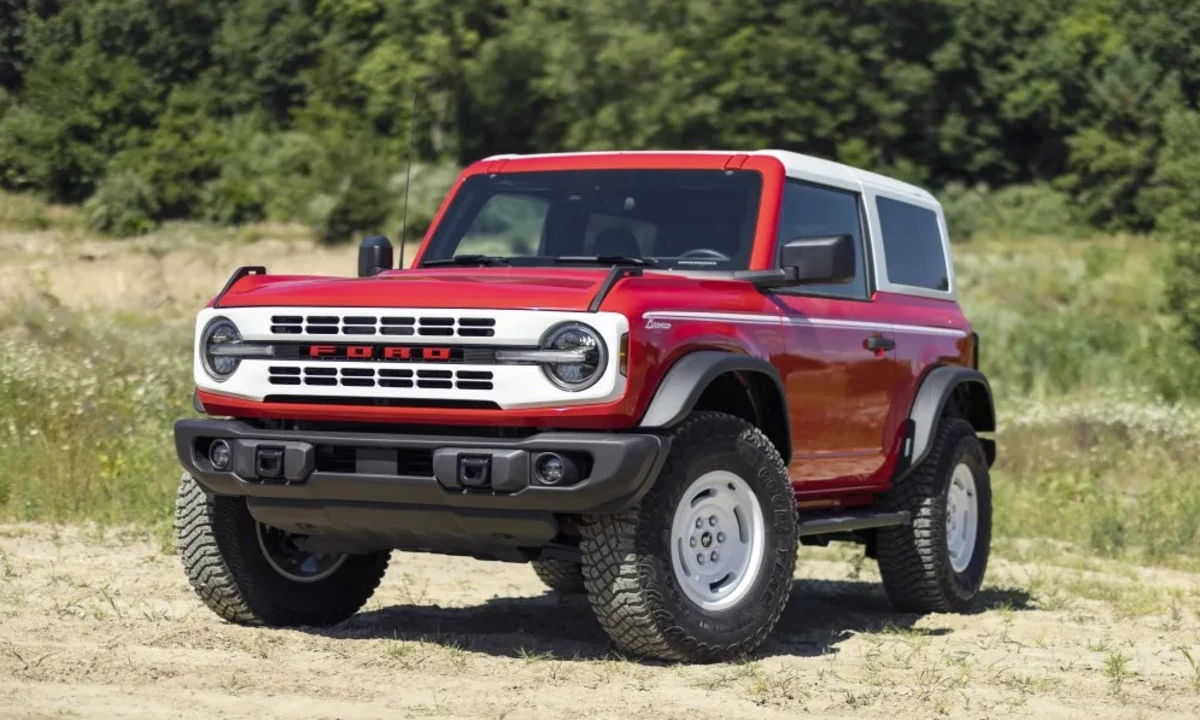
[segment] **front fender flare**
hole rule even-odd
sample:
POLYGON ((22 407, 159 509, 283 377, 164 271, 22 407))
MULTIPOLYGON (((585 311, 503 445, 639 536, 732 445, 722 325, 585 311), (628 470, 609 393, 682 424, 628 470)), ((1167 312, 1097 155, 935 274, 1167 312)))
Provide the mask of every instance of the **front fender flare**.
POLYGON ((706 350, 689 353, 676 362, 666 373, 639 424, 640 429, 661 429, 670 428, 684 419, 695 407, 704 392, 716 378, 728 372, 753 373, 765 376, 771 380, 783 409, 782 420, 785 426, 781 435, 787 446, 781 449, 785 460, 791 457, 790 422, 783 382, 777 369, 764 359, 725 351, 712 351, 706 350))

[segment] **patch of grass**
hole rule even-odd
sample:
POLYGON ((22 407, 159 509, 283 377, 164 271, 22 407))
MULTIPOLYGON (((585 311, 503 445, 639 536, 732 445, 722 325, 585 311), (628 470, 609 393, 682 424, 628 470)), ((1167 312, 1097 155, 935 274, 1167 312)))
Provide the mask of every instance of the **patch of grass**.
POLYGON ((809 699, 813 695, 804 685, 801 678, 795 670, 782 669, 770 671, 763 668, 760 662, 748 661, 739 666, 747 695, 756 705, 773 705, 784 706, 799 703, 809 699))
POLYGON ((1103 670, 1104 674, 1108 679, 1111 694, 1120 696, 1123 692, 1125 683, 1129 680, 1132 675, 1130 668, 1131 657, 1119 652, 1110 652, 1105 658, 1103 670))
POLYGON ((1189 476, 1200 446, 1200 413, 1194 405, 1151 400, 1131 393, 1113 391, 1043 400, 1001 400, 998 410, 1003 425, 997 437, 999 459, 993 471, 997 534, 1001 537, 1052 537, 1101 555, 1169 566, 1194 567, 1200 555, 1200 485, 1178 480, 1189 476))
POLYGON ((134 330, 115 322, 59 312, 42 315, 14 313, 0 317, 0 495, 0 518, 58 522, 88 520, 116 524, 133 523, 154 527, 169 524, 171 504, 180 472, 172 445, 171 428, 175 419, 194 414, 190 407, 189 333, 167 328, 134 330))
POLYGON ((1190 679, 1190 684, 1193 691, 1200 693, 1200 659, 1198 659, 1186 648, 1180 648, 1180 651, 1186 660, 1191 670, 1190 679))
POLYGON ((69 231, 81 230, 85 225, 83 217, 78 208, 67 206, 49 204, 32 195, 0 192, 0 229, 13 231, 36 232, 52 230, 69 231))

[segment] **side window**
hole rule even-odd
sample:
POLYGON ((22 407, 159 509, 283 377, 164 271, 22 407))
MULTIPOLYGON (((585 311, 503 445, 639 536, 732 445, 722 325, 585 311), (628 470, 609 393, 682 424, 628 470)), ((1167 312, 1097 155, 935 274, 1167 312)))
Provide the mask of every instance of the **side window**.
POLYGON ((777 237, 777 247, 781 249, 787 242, 798 237, 849 234, 854 238, 857 270, 854 278, 846 283, 802 286, 796 289, 797 293, 856 298, 868 298, 868 293, 860 208, 857 194, 849 192, 791 181, 785 185, 777 237))
POLYGON ((459 242, 453 254, 476 254, 514 256, 532 256, 538 253, 550 203, 546 199, 528 195, 496 194, 486 201, 459 242))
POLYGON ((876 201, 881 227, 888 278, 891 283, 940 291, 949 291, 949 283, 946 258, 936 214, 932 210, 884 197, 878 197, 876 201))

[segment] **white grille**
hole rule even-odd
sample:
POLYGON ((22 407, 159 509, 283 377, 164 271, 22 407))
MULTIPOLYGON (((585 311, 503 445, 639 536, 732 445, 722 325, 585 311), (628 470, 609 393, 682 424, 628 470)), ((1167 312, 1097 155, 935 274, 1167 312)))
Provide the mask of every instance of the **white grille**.
POLYGON ((491 309, 308 307, 272 307, 206 308, 197 317, 194 374, 196 386, 209 392, 253 400, 297 398, 327 402, 374 402, 393 405, 435 406, 463 401, 493 403, 501 408, 557 407, 611 402, 623 396, 627 380, 618 370, 620 336, 630 330, 623 313, 574 311, 491 309), (310 344, 462 348, 461 359, 434 362, 333 357, 314 360, 302 355, 243 359, 233 376, 219 383, 207 375, 199 356, 199 343, 204 326, 217 315, 236 323, 244 341, 277 345, 310 344), (564 322, 583 322, 597 329, 608 348, 606 369, 598 383, 580 392, 568 392, 551 383, 541 365, 495 361, 498 348, 537 348, 551 329, 564 322))

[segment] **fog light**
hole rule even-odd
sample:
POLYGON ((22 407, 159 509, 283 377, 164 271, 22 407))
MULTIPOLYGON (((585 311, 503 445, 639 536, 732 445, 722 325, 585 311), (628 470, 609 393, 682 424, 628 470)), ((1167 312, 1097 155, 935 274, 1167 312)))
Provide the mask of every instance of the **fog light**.
POLYGON ((567 468, 564 459, 559 455, 552 453, 547 453, 540 456, 536 462, 535 467, 535 471, 542 483, 549 485, 556 485, 562 481, 566 475, 567 468))
POLYGON ((215 470, 222 471, 229 468, 231 456, 231 451, 229 446, 224 440, 216 440, 211 445, 209 451, 209 460, 215 470))

